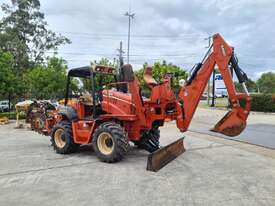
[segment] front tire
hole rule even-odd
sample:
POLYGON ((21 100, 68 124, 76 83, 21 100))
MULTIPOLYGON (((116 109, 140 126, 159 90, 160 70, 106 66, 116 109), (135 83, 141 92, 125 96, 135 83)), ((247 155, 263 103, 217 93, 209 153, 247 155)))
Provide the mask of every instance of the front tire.
POLYGON ((52 146, 53 146, 56 153, 63 154, 67 154, 75 152, 78 150, 79 145, 74 143, 73 138, 72 127, 70 122, 66 121, 63 121, 55 125, 52 131, 51 138, 52 146))
POLYGON ((117 162, 123 159, 129 148, 129 144, 127 136, 125 131, 119 124, 112 122, 108 122, 102 124, 95 130, 92 141, 93 148, 97 157, 101 160, 101 161, 110 163, 117 162))

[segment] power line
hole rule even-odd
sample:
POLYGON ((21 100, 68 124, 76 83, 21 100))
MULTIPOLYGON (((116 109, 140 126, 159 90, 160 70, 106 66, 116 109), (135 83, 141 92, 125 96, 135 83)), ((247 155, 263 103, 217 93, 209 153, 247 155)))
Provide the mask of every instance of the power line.
MULTIPOLYGON (((150 58, 138 59, 134 59, 131 61, 144 61, 145 62, 149 60, 166 60, 166 59, 159 57, 161 58, 150 58)), ((90 61, 93 59, 64 59, 67 61, 90 61)), ((183 62, 186 63, 193 63, 191 62, 183 62)), ((171 61, 170 58, 169 61, 171 61)))
MULTIPOLYGON (((200 57, 201 55, 194 53, 175 53, 171 54, 130 54, 129 56, 135 57, 139 57, 156 56, 173 57, 200 57)), ((53 52, 49 51, 44 53, 51 54, 60 54, 73 55, 77 56, 78 55, 87 55, 104 56, 116 56, 116 54, 114 53, 94 53, 76 52, 53 52)), ((240 64, 244 64, 249 65, 258 66, 257 64, 245 63, 243 62, 246 62, 241 60, 246 58, 247 57, 243 56, 242 57, 240 60, 240 64)), ((260 57, 256 59, 254 60, 263 60, 272 59, 272 57, 260 57)))
MULTIPOLYGON (((152 38, 196 38, 200 37, 203 39, 204 36, 205 38, 205 35, 199 34, 189 34, 171 35, 163 35, 145 34, 141 35, 135 34, 134 34, 130 36, 135 37, 152 38)), ((127 37, 127 34, 123 34, 105 33, 94 33, 80 32, 76 32, 58 31, 65 34, 69 34, 77 36, 87 36, 92 38, 94 37, 98 38, 105 37, 127 37)))
POLYGON ((55 54, 60 54, 75 55, 91 55, 102 56, 106 55, 109 56, 113 56, 117 54, 113 53, 108 54, 104 53, 86 53, 82 52, 84 53, 80 52, 53 52, 49 51, 44 53, 55 54))
MULTIPOLYGON (((190 40, 199 39, 203 40, 203 38, 199 37, 180 37, 176 38, 166 37, 150 37, 152 38, 144 37, 136 37, 133 35, 130 36, 134 39, 136 40, 134 41, 149 41, 158 40, 162 40, 167 39, 165 40, 170 40, 170 39, 178 41, 185 40, 190 40)), ((125 39, 128 37, 122 37, 124 38, 119 37, 99 36, 77 36, 75 37, 83 39, 100 40, 118 40, 125 39)), ((74 36, 73 38, 75 38, 74 36)))
MULTIPOLYGON (((160 61, 165 60, 169 62, 173 61, 171 59, 167 60, 163 58, 145 58, 143 59, 134 59, 130 62, 136 63, 137 62, 144 62, 142 63, 149 61, 160 61)), ((92 61, 92 59, 64 59, 67 61, 73 61, 71 62, 75 61, 79 62, 84 61, 92 61)), ((259 65, 251 64, 243 62, 242 65, 252 66, 255 67, 253 66, 257 66, 259 65)), ((187 64, 192 64, 195 62, 187 62, 185 61, 182 63, 187 64)), ((249 68, 245 68, 245 70, 252 70, 249 68)), ((275 66, 270 66, 270 68, 275 68, 275 66)))
MULTIPOLYGON (((196 57, 201 56, 195 53, 185 53, 181 54, 177 53, 177 54, 145 54, 130 54, 129 56, 139 57, 154 56, 158 56, 175 57, 196 57)), ((105 56, 116 56, 116 54, 114 53, 92 53, 70 52, 52 52, 48 51, 50 52, 46 52, 44 53, 55 54, 59 54, 76 55, 88 55, 105 56)))

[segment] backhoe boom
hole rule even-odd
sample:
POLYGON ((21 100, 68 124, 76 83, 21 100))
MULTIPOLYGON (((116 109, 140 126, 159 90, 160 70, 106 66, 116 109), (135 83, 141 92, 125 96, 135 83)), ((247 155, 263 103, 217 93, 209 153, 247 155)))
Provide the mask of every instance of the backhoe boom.
POLYGON ((180 114, 177 119, 177 126, 182 131, 186 131, 188 128, 199 102, 208 81, 216 65, 217 65, 222 76, 227 89, 229 98, 232 105, 232 110, 219 122, 215 126, 213 130, 229 136, 236 136, 242 132, 246 125, 246 120, 250 110, 250 99, 245 85, 245 81, 247 78, 244 72, 239 67, 233 52, 233 48, 227 44, 219 34, 215 34, 213 37, 213 43, 204 61, 196 66, 186 85, 181 88, 179 95, 179 99, 181 103, 182 112, 180 114), (237 94, 235 88, 232 78, 232 75, 229 66, 232 66, 240 83, 243 85, 245 93, 237 94), (240 99, 245 99, 246 104, 243 109, 240 105, 240 99))

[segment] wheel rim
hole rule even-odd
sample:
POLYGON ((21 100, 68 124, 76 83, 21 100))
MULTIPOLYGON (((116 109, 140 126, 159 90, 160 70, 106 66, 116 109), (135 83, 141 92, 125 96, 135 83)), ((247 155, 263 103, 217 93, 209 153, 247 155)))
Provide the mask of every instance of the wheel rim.
POLYGON ((39 129, 43 129, 45 125, 43 119, 40 119, 43 117, 40 117, 38 121, 39 129))
POLYGON ((60 148, 63 148, 65 145, 66 144, 64 136, 65 134, 64 135, 64 130, 60 128, 61 129, 58 129, 55 131, 54 138, 56 146, 60 148))
POLYGON ((106 132, 103 132, 98 136, 97 143, 99 151, 105 155, 108 155, 112 153, 114 148, 114 142, 111 134, 106 132))
POLYGON ((35 123, 35 128, 38 129, 43 129, 44 127, 44 123, 42 119, 38 117, 36 117, 34 121, 35 123))

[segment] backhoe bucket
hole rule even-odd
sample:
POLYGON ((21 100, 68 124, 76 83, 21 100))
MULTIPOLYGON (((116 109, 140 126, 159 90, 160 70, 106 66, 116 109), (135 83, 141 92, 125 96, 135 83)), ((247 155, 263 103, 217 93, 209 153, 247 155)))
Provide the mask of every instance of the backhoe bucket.
POLYGON ((166 165, 167 164, 175 159, 180 155, 185 152, 184 143, 183 144, 184 137, 183 137, 172 143, 164 147, 163 147, 152 153, 148 156, 147 166, 147 170, 156 172, 166 165))
POLYGON ((217 132, 225 135, 233 137, 238 135, 245 129, 246 125, 246 117, 243 116, 245 115, 240 115, 243 111, 242 107, 237 109, 233 109, 233 110, 228 112, 214 127, 211 131, 217 132))
POLYGON ((246 121, 250 111, 251 101, 250 97, 249 96, 247 91, 246 94, 242 93, 236 95, 239 101, 238 100, 238 105, 235 105, 232 110, 227 113, 215 126, 211 131, 217 132, 225 135, 233 137, 238 135, 245 129, 246 125, 246 121), (239 105, 240 100, 246 101, 245 102, 245 103, 242 107, 239 105))

